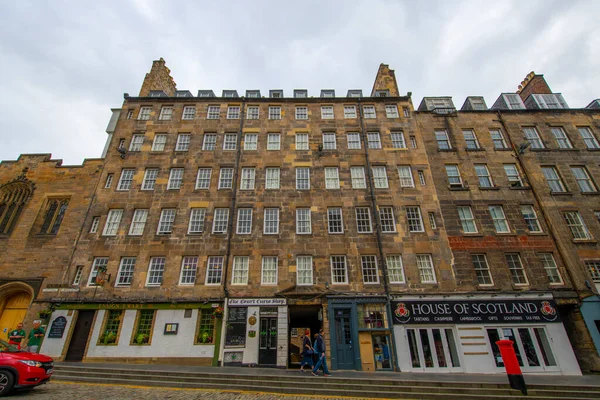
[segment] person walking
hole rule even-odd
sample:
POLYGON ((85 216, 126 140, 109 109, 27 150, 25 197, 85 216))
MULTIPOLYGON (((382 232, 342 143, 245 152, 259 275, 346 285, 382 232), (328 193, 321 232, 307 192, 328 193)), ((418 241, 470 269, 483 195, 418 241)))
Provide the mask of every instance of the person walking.
POLYGON ((313 376, 318 376, 318 371, 321 366, 323 366, 324 376, 331 376, 328 369, 326 362, 326 346, 324 336, 324 330, 320 329, 319 333, 316 338, 314 346, 315 351, 318 356, 318 361, 313 370, 312 373, 313 376))
POLYGON ((21 343, 23 339, 26 335, 26 333, 23 329, 23 323, 21 322, 20 321, 17 325, 16 329, 15 329, 9 333, 9 344, 15 345, 20 351, 21 347, 21 343))
POLYGON ((308 365, 312 369, 314 365, 312 357, 313 357, 314 349, 311 342, 310 337, 310 330, 306 328, 305 333, 303 340, 302 351, 301 356, 302 354, 302 360, 300 366, 300 371, 304 372, 304 365, 308 365))
POLYGON ((44 329, 41 326, 41 321, 35 320, 33 324, 33 327, 29 333, 28 337, 27 346, 27 351, 33 353, 37 353, 38 351, 41 340, 45 333, 44 329))

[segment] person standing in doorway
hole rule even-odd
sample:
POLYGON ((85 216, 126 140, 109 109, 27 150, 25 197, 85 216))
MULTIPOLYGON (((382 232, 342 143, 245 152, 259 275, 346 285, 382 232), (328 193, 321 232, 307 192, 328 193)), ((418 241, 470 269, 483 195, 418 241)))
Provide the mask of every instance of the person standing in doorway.
POLYGON ((20 351, 21 347, 21 342, 26 335, 26 333, 23 329, 23 324, 21 321, 19 324, 18 322, 16 329, 12 330, 9 334, 9 344, 15 345, 20 351))
POLYGON ((316 338, 314 346, 315 352, 318 356, 318 360, 311 374, 318 377, 318 371, 321 366, 323 366, 324 376, 331 376, 328 369, 326 362, 326 346, 324 336, 324 330, 320 329, 319 333, 316 338))
POLYGON ((28 337, 27 346, 27 351, 33 353, 37 353, 38 351, 41 340, 45 333, 44 329, 41 326, 41 321, 35 320, 33 324, 33 327, 29 333, 28 337))
POLYGON ((312 369, 314 365, 313 362, 313 356, 314 350, 310 338, 310 330, 306 328, 303 340, 302 351, 301 356, 302 354, 302 359, 300 369, 300 371, 304 372, 304 366, 307 365, 312 369))

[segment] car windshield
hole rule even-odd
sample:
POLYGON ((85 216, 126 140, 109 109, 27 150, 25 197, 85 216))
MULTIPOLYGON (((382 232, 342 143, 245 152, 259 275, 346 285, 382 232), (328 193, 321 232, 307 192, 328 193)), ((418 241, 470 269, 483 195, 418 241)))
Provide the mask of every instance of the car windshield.
POLYGON ((1 339, 0 340, 0 351, 3 352, 17 352, 19 351, 17 347, 1 339))

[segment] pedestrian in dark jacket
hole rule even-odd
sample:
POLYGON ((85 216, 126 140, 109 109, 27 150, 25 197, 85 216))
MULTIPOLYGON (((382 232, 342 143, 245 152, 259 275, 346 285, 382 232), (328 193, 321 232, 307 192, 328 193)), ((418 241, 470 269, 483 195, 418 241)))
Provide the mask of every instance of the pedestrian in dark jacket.
POLYGON ((312 371, 312 375, 318 376, 318 371, 321 366, 323 366, 324 376, 330 376, 330 374, 326 362, 326 346, 324 336, 324 330, 320 329, 319 333, 315 341, 314 347, 315 353, 319 356, 317 363, 312 371))
POLYGON ((312 368, 314 366, 313 361, 313 356, 314 350, 310 338, 310 330, 306 328, 305 333, 303 340, 302 350, 301 354, 302 356, 302 360, 300 366, 300 371, 304 372, 304 365, 307 365, 312 368))

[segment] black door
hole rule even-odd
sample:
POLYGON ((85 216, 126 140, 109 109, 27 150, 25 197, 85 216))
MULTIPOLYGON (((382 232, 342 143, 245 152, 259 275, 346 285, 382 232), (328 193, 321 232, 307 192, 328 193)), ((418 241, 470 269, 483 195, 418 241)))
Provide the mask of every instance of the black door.
POLYGON ((352 332, 351 309, 337 309, 335 313, 335 340, 337 363, 337 369, 355 369, 354 356, 354 351, 352 339, 352 332))
POLYGON ((277 365, 277 340, 278 336, 277 329, 277 317, 260 317, 260 337, 259 360, 259 365, 277 365))
POLYGON ((93 320, 95 311, 79 311, 75 327, 73 333, 65 359, 65 361, 82 361, 93 320))

